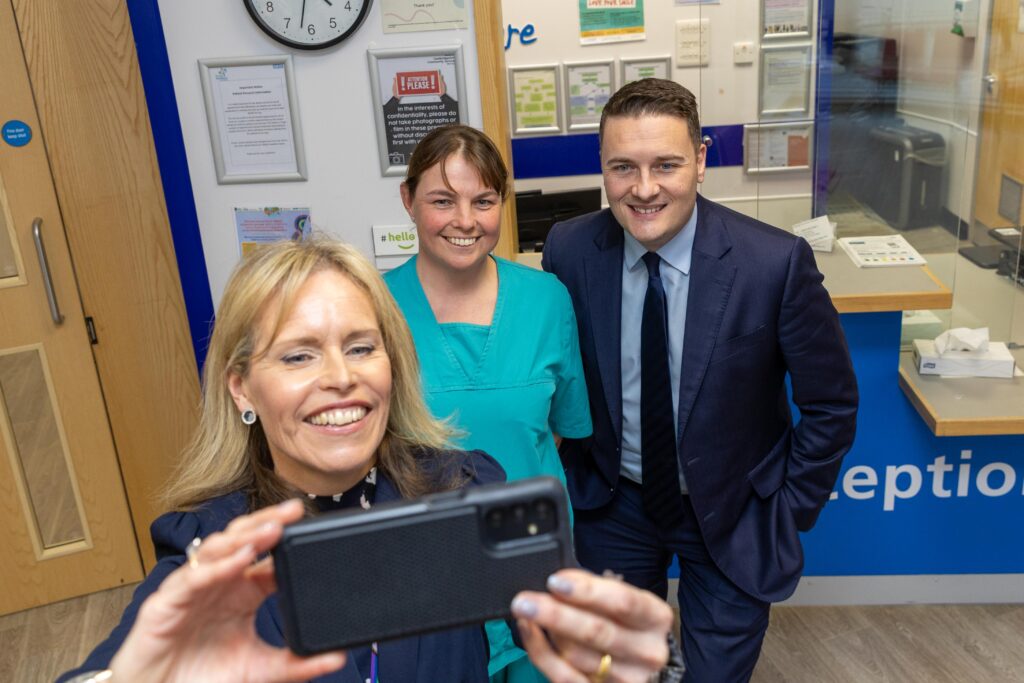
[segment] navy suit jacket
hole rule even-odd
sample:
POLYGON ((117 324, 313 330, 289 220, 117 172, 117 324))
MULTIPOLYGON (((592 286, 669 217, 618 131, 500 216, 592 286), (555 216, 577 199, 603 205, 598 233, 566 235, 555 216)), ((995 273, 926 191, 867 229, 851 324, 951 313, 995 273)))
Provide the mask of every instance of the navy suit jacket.
MULTIPOLYGON (((138 587, 118 626, 89 656, 82 666, 59 677, 58 683, 81 673, 107 668, 130 631, 142 602, 155 591, 166 577, 185 562, 184 548, 193 539, 221 531, 235 518, 249 512, 247 496, 241 491, 210 500, 195 511, 166 513, 150 526, 158 561, 154 569, 138 587)), ((379 643, 380 680, 425 683, 448 681, 460 683, 488 683, 489 649, 483 625, 455 629, 379 643)), ((451 466, 460 467, 473 485, 505 480, 505 473, 496 461, 481 451, 451 452, 455 459, 450 461, 429 450, 419 454, 426 473, 444 480, 449 469, 439 471, 432 467, 436 463, 449 462, 451 466)), ((285 647, 281 617, 276 594, 270 596, 258 609, 255 619, 256 631, 264 641, 278 647, 285 647)), ((363 683, 351 656, 345 667, 338 672, 314 679, 319 683, 363 683)), ((402 497, 388 478, 380 473, 377 480, 375 504, 398 500, 402 497)), ((359 614, 352 614, 351 619, 358 620, 359 614)))
MULTIPOLYGON (((806 241, 698 196, 698 218, 692 256, 678 403, 677 454, 706 545, 718 567, 742 590, 762 600, 777 601, 792 595, 804 566, 798 531, 811 529, 831 492, 843 457, 853 443, 858 399, 856 382, 842 328, 806 241), (794 427, 785 382, 788 373, 800 420, 794 427)), ((619 476, 622 415, 620 344, 623 230, 608 209, 554 225, 545 243, 542 266, 563 281, 573 298, 594 428, 591 439, 563 442, 562 454, 572 504, 580 510, 597 509, 612 500, 619 476)))

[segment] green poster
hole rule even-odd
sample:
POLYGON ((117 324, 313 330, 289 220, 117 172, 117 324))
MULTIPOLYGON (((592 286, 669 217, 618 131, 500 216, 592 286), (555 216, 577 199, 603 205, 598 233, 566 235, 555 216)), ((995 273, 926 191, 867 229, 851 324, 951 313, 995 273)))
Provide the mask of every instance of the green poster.
POLYGON ((643 0, 579 0, 580 27, 581 45, 640 40, 645 40, 643 0))

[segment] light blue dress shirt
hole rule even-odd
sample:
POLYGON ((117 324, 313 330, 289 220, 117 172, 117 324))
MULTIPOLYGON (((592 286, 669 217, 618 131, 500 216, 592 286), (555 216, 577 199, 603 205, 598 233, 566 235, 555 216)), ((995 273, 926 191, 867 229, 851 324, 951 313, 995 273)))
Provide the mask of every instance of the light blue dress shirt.
MULTIPOLYGON (((648 250, 624 230, 625 239, 622 278, 621 324, 622 437, 620 475, 638 483, 642 482, 640 401, 641 395, 640 333, 649 273, 641 258, 648 250)), ((697 219, 697 206, 681 231, 657 252, 661 258, 660 273, 667 299, 669 364, 673 405, 674 423, 678 427, 679 390, 692 250, 697 219)), ((683 473, 680 467, 680 487, 683 494, 688 491, 683 473)))

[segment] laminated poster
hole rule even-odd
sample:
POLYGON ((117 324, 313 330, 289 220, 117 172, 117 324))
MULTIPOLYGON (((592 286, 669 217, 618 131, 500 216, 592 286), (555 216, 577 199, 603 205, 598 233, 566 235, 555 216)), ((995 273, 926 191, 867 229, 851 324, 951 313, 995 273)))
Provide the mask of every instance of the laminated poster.
POLYGON ((643 0, 579 0, 580 34, 582 45, 645 40, 645 33, 643 0))
POLYGON ((241 256, 245 257, 257 246, 284 240, 303 240, 309 237, 312 229, 309 208, 292 208, 266 207, 253 209, 235 208, 234 212, 237 237, 241 256))

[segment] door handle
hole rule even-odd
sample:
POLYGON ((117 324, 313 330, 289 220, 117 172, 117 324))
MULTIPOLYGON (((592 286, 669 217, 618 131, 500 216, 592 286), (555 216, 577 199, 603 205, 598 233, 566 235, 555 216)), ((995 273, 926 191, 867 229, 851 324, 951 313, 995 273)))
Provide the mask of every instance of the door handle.
POLYGON ((64 317, 60 310, 56 297, 42 235, 42 218, 36 217, 32 224, 32 233, 41 270, 43 282, 49 306, 51 317, 56 325, 62 324, 64 317))
POLYGON ((988 73, 982 79, 985 86, 985 91, 987 95, 994 97, 998 97, 998 76, 992 73, 988 73))

